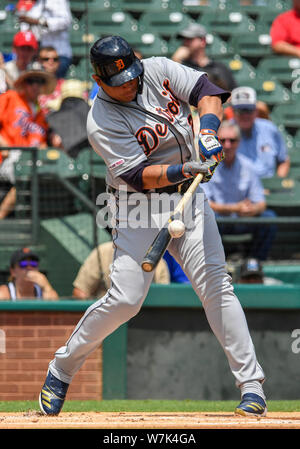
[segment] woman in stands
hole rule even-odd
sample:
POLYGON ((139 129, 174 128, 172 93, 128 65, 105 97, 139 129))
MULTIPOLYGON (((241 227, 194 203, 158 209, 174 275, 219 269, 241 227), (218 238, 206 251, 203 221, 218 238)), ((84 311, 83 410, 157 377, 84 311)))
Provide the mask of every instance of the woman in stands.
POLYGON ((29 299, 33 298, 40 299, 54 300, 58 299, 58 294, 53 288, 45 275, 39 271, 39 257, 28 248, 23 248, 13 253, 10 263, 10 278, 8 283, 0 286, 0 300, 9 300, 16 301, 22 299, 29 299))

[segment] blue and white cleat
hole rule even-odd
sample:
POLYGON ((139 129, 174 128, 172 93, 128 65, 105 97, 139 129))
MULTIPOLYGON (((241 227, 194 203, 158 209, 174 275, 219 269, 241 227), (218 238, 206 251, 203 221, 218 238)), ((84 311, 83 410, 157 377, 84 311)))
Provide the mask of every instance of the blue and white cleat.
POLYGON ((266 404, 263 398, 256 394, 252 393, 247 393, 243 395, 241 403, 239 404, 235 410, 235 413, 244 416, 261 417, 266 416, 267 412, 267 409, 266 404))
POLYGON ((40 409, 44 415, 58 415, 62 409, 69 384, 63 382, 58 379, 49 371, 48 372, 46 379, 39 396, 39 401, 40 409))

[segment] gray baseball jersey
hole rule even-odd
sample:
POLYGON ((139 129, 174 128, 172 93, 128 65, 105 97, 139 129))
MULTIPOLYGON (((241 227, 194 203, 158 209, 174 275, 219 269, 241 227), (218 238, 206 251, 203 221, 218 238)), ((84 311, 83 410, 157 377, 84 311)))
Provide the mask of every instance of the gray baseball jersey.
MULTIPOLYGON (((188 101, 192 90, 198 80, 203 74, 163 58, 156 57, 144 60, 144 82, 142 94, 138 94, 136 102, 122 103, 113 100, 101 90, 90 111, 87 126, 89 139, 95 151, 104 159, 108 169, 108 184, 117 189, 123 182, 119 177, 145 160, 154 164, 177 164, 193 158, 193 132, 188 101)), ((188 217, 185 232, 181 238, 171 240, 168 250, 183 268, 202 303, 209 323, 225 352, 232 372, 241 391, 245 391, 245 385, 262 395, 261 383, 264 379, 264 373, 258 362, 242 308, 234 293, 230 278, 225 269, 225 255, 213 212, 205 199, 200 207, 195 194, 192 203, 192 212, 188 217)), ((85 313, 65 346, 59 348, 49 366, 51 373, 64 382, 69 383, 90 353, 110 334, 122 324, 138 313, 148 292, 154 274, 142 271, 141 263, 147 250, 160 230, 154 227, 121 227, 120 215, 113 233, 115 252, 110 275, 111 284, 106 294, 92 305, 85 313)), ((129 217, 134 207, 117 193, 118 210, 122 210, 122 201, 126 203, 129 217)), ((143 198, 147 212, 154 214, 145 194, 143 198)), ((162 212, 156 211, 158 217, 162 212)))
MULTIPOLYGON (((189 68, 162 57, 153 57, 143 61, 144 67, 144 77, 142 94, 137 96, 137 100, 124 104, 111 99, 101 88, 92 106, 88 116, 87 127, 89 140, 93 148, 104 160, 108 168, 107 183, 116 189, 125 182, 118 177, 144 160, 154 164, 177 164, 195 158, 193 139, 192 118, 188 102, 191 91, 199 78, 204 73, 189 68)), ((128 187, 128 191, 134 191, 133 187, 128 187)))

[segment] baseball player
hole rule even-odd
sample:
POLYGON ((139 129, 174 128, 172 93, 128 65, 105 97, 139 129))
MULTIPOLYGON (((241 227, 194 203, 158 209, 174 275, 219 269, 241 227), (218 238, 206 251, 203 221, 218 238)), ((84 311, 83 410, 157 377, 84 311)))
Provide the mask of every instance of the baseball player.
MULTIPOLYGON (((95 72, 93 76, 100 88, 89 113, 87 124, 89 140, 93 148, 104 160, 107 166, 107 185, 116 202, 116 223, 113 233, 115 252, 110 276, 111 284, 106 294, 87 309, 64 347, 59 348, 50 364, 45 382, 40 394, 39 401, 42 412, 48 415, 55 415, 59 413, 63 405, 69 385, 89 354, 97 348, 108 335, 139 312, 150 286, 153 274, 142 270, 141 265, 144 255, 159 231, 157 226, 135 226, 130 222, 131 212, 135 206, 130 204, 130 197, 138 192, 143 193, 145 210, 151 210, 151 193, 168 193, 180 198, 190 181, 201 172, 204 182, 208 182, 223 156, 222 148, 216 136, 222 117, 222 102, 226 101, 230 94, 209 82, 206 74, 184 66, 163 57, 154 57, 140 61, 134 54, 128 43, 119 36, 109 36, 95 42, 90 51, 91 63, 95 72), (190 106, 198 108, 200 119, 199 148, 201 162, 196 160, 190 106), (125 216, 120 212, 126 200, 128 226, 124 226, 125 216)), ((235 411, 242 415, 262 416, 266 414, 266 403, 262 385, 265 375, 257 360, 243 310, 233 290, 230 276, 226 273, 224 252, 213 213, 206 199, 202 202, 202 209, 194 194, 185 234, 181 238, 171 240, 168 250, 183 268, 203 305, 210 326, 224 350, 237 385, 241 392, 241 401, 235 411)), ((197 193, 204 195, 200 186, 197 193)))

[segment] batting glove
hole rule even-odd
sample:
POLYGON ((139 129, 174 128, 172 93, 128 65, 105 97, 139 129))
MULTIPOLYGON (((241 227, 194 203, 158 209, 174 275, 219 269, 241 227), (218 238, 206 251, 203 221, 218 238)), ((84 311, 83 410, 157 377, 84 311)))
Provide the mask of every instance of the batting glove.
POLYGON ((199 135, 199 142, 198 140, 199 148, 199 155, 202 161, 211 160, 218 163, 224 159, 224 155, 222 147, 215 132, 215 131, 207 129, 201 129, 199 135))
POLYGON ((184 163, 182 168, 182 172, 184 176, 189 178, 192 177, 196 177, 199 173, 203 174, 203 178, 201 182, 208 182, 211 178, 215 169, 218 164, 217 162, 210 160, 206 160, 208 161, 202 162, 192 161, 184 163))

